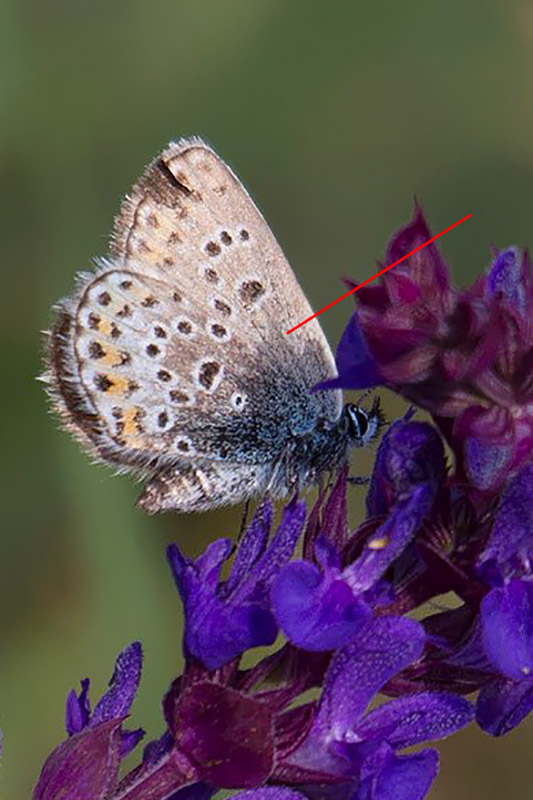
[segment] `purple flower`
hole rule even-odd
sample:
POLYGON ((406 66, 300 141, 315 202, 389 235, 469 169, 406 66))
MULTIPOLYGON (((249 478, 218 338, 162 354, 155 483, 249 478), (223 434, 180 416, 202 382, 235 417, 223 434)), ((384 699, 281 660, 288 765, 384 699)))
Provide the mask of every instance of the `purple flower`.
POLYGON ((118 773, 120 762, 136 745, 144 735, 144 730, 122 731, 122 724, 128 715, 139 685, 142 665, 142 647, 136 642, 127 647, 118 657, 108 690, 97 704, 92 715, 90 711, 88 678, 82 681, 80 693, 71 692, 67 700, 66 725, 69 738, 55 749, 45 763, 33 796, 35 800, 51 800, 69 798, 80 800, 98 800, 108 798, 118 782, 118 773))
POLYGON ((266 787, 262 788, 240 792, 235 795, 230 796, 229 800, 307 800, 305 795, 285 787, 266 787))
MULTIPOLYGON (((530 323, 533 306, 533 284, 529 257, 513 247, 497 253, 490 270, 466 292, 452 287, 450 274, 436 246, 431 244, 385 274, 378 285, 372 284, 357 291, 358 311, 341 342, 337 355, 338 377, 334 385, 350 388, 359 380, 357 357, 351 351, 363 340, 365 357, 374 359, 374 383, 384 383, 433 415, 452 445, 458 460, 458 475, 464 475, 475 490, 484 494, 500 489, 507 477, 530 460, 533 446, 533 383, 530 378, 533 364, 533 328, 530 323)), ((412 221, 393 237, 387 251, 386 264, 392 263, 432 237, 421 209, 417 205, 412 221)), ((372 381, 372 369, 366 366, 364 374, 372 381)))
POLYGON ((533 677, 533 584, 525 581, 514 580, 502 588, 493 589, 483 600, 482 605, 483 635, 486 652, 492 662, 501 673, 514 680, 528 679, 533 677))
POLYGON ((404 550, 415 535, 429 507, 430 501, 428 489, 422 486, 413 491, 411 495, 398 502, 388 519, 369 536, 358 559, 342 569, 340 556, 325 536, 318 539, 315 548, 318 565, 305 561, 293 561, 281 570, 272 587, 272 602, 277 621, 289 639, 298 646, 310 650, 331 650, 349 643, 371 614, 371 605, 374 592, 386 570, 404 550))
POLYGON ((176 696, 171 693, 166 702, 168 723, 178 749, 188 757, 191 763, 200 765, 201 779, 211 785, 223 788, 243 788, 260 786, 271 776, 274 762, 274 710, 260 700, 243 691, 214 683, 208 678, 181 689, 176 696))
MULTIPOLYGON (((533 283, 529 261, 515 247, 496 253, 489 271, 465 292, 453 287, 447 267, 433 243, 358 293, 359 309, 344 334, 337 355, 339 378, 319 388, 385 384, 433 415, 433 424, 417 419, 413 406, 387 430, 378 451, 366 500, 366 519, 352 531, 348 511, 348 466, 341 470, 331 489, 323 490, 306 520, 306 506, 295 497, 285 508, 279 527, 272 533, 273 505, 265 499, 236 547, 230 539, 215 540, 198 559, 189 559, 176 544, 168 548, 168 559, 185 608, 184 670, 174 678, 164 698, 162 733, 145 747, 141 762, 119 779, 120 761, 139 740, 143 732, 122 730, 140 679, 141 648, 134 643, 119 656, 110 689, 91 712, 88 679, 68 697, 67 714, 68 739, 47 760, 34 796, 38 800, 206 800, 219 790, 241 790, 234 800, 302 800, 326 796, 333 800, 423 800, 439 770, 435 749, 405 750, 452 734, 473 720, 496 737, 512 729, 533 710, 533 385, 533 283), (428 614, 428 602, 451 591, 459 601, 455 608, 428 614), (273 644, 281 632, 287 638, 266 654, 240 659, 255 647, 273 644), (477 692, 476 711, 466 697, 477 692), (450 446, 452 456, 448 465, 443 442, 450 446), (405 615, 417 609, 419 622, 405 615)), ((432 237, 419 206, 412 222, 393 238, 386 254, 389 264, 432 237)))
MULTIPOLYGON (((438 756, 432 749, 406 755, 405 748, 451 734, 472 719, 472 708, 467 701, 437 689, 443 674, 452 689, 465 687, 455 676, 461 667, 445 660, 458 645, 452 626, 427 636, 422 624, 390 614, 408 596, 407 610, 449 584, 452 568, 436 583, 418 567, 425 564, 424 538, 449 499, 442 445, 435 429, 408 416, 390 428, 380 449, 367 502, 370 518, 351 534, 347 511, 347 475, 343 471, 329 495, 322 494, 306 521, 305 505, 294 500, 287 505, 279 527, 271 536, 272 508, 268 502, 260 507, 240 543, 227 580, 221 581, 221 570, 231 551, 227 540, 214 541, 196 561, 186 559, 174 545, 168 555, 186 609, 185 670, 173 682, 163 702, 165 728, 161 736, 147 745, 140 764, 118 780, 120 758, 139 736, 121 731, 136 690, 140 673, 140 646, 134 645, 120 656, 110 689, 91 713, 88 680, 68 699, 67 720, 70 739, 50 756, 36 791, 36 800, 56 798, 59 785, 73 786, 72 796, 83 800, 91 786, 91 797, 121 800, 208 800, 217 789, 245 789, 261 793, 268 785, 301 788, 306 795, 324 784, 331 785, 335 800, 418 799, 425 796, 438 770, 438 756), (272 642, 280 623, 290 641, 246 670, 240 666, 240 656, 259 643, 272 642), (396 698, 370 712, 364 712, 379 691, 396 698), (303 532, 303 558, 287 564, 303 532), (319 689, 319 700, 301 702, 311 688, 319 689), (414 587, 410 580, 412 563, 416 566, 414 587)), ((483 680, 495 678, 495 667, 483 680)))
POLYGON ((468 724, 473 719, 473 709, 467 701, 449 694, 424 692, 392 701, 362 715, 376 694, 396 674, 421 657, 424 651, 425 635, 422 627, 413 620, 391 617, 369 621, 348 646, 337 651, 329 668, 313 724, 307 737, 287 760, 295 773, 299 770, 351 780, 353 785, 352 798, 383 800, 390 797, 414 800, 424 797, 438 771, 438 754, 431 749, 414 755, 397 755, 398 751, 429 739, 443 738, 468 724))
POLYGON ((304 503, 293 501, 286 507, 282 521, 272 541, 268 544, 273 512, 272 503, 266 502, 260 507, 242 539, 228 581, 222 582, 219 578, 224 563, 231 555, 233 544, 231 540, 220 539, 211 544, 203 555, 195 561, 187 559, 175 544, 168 547, 168 559, 185 608, 185 645, 187 653, 197 658, 210 669, 216 669, 253 647, 272 644, 277 635, 278 629, 270 608, 269 593, 270 585, 282 565, 289 561, 305 523, 306 507, 304 503))
POLYGON ((349 642, 372 614, 371 608, 357 588, 350 585, 349 571, 342 568, 339 555, 324 537, 317 541, 315 549, 319 566, 304 560, 293 562, 281 570, 272 586, 272 603, 277 622, 292 643, 307 650, 332 650, 349 642))
POLYGON ((327 783, 346 783, 351 787, 349 795, 363 798, 370 787, 378 782, 384 799, 398 781, 413 783, 405 799, 413 800, 423 797, 436 773, 437 757, 432 750, 407 756, 397 752, 428 739, 442 738, 465 726, 474 717, 470 703, 451 695, 426 692, 395 700, 363 716, 367 706, 388 681, 423 655, 426 639, 422 626, 413 620, 389 617, 368 622, 349 645, 336 651, 324 679, 324 659, 306 658, 293 648, 284 648, 249 671, 239 672, 233 664, 210 674, 197 663, 172 688, 165 701, 165 713, 174 746, 189 763, 197 765, 197 779, 218 788, 247 787, 256 789, 268 782, 288 784, 295 787, 327 783), (316 682, 325 683, 320 700, 291 708, 295 698, 316 682), (268 678, 281 673, 287 677, 278 688, 268 689, 268 678))
POLYGON ((408 497, 421 487, 425 487, 429 498, 434 499, 445 478, 446 468, 443 442, 436 429, 427 423, 413 420, 414 410, 410 409, 404 416, 393 424, 382 440, 378 450, 366 503, 368 516, 386 515, 398 501, 408 497))
MULTIPOLYGON (((302 737, 292 719, 284 720, 286 709, 305 690, 321 682, 326 664, 321 660, 304 661, 295 649, 286 646, 249 669, 240 671, 235 660, 221 669, 209 671, 198 661, 189 661, 183 675, 173 683, 164 700, 164 713, 168 728, 164 736, 146 747, 142 764, 131 778, 127 775, 122 786, 135 790, 148 784, 154 789, 154 798, 167 797, 168 788, 189 784, 189 794, 195 786, 203 799, 202 786, 216 790, 222 788, 258 788, 270 780, 279 782, 276 770, 283 760, 285 749, 294 747, 294 737, 302 737)), ((143 793, 126 794, 127 800, 144 798, 143 793)), ((298 724, 306 730, 306 719, 298 719, 298 724)))
MULTIPOLYGON (((481 607, 481 619, 484 649, 497 675, 480 693, 477 705, 477 721, 483 729, 496 736, 504 735, 518 725, 533 709, 533 582, 532 560, 533 556, 533 465, 526 465, 507 485, 495 512, 493 525, 487 544, 478 561, 480 573, 487 582, 495 587, 484 597, 481 607)), ((503 282, 506 267, 503 263, 501 272, 494 277, 503 282)), ((515 301, 520 305, 521 293, 515 301)))
POLYGON ((480 692, 477 705, 477 721, 484 730, 496 736, 501 736, 516 727, 533 709, 533 583, 522 580, 512 580, 502 588, 492 589, 482 602, 481 616, 483 629, 483 640, 486 654, 500 675, 480 692))
MULTIPOLYGON (((361 532, 371 531, 364 542, 360 556, 350 564, 351 582, 362 590, 368 590, 398 558, 409 552, 409 548, 431 511, 445 477, 446 470, 443 444, 436 430, 426 423, 411 420, 412 413, 408 412, 404 418, 393 424, 380 445, 366 502, 369 519, 361 528, 361 532)), ((356 533, 355 540, 361 539, 356 533)))
MULTIPOLYGON (((406 418, 395 423, 385 436, 379 450, 367 500, 369 511, 378 514, 390 513, 388 517, 372 529, 362 545, 358 558, 344 565, 339 548, 342 544, 349 549, 351 543, 335 529, 330 533, 327 515, 322 524, 322 534, 315 539, 315 563, 308 560, 293 561, 282 568, 273 583, 271 598, 277 622, 292 643, 307 650, 333 650, 350 642, 371 615, 373 602, 381 598, 382 577, 394 561, 402 554, 413 539, 430 510, 445 473, 444 448, 437 431, 426 423, 409 421, 413 414, 409 413, 406 418)), ((333 494, 338 494, 343 475, 333 494)))
POLYGON ((478 562, 482 574, 490 584, 497 585, 513 577, 533 578, 533 465, 528 465, 521 470, 507 485, 496 510, 489 540, 478 562))
POLYGON ((359 597, 345 579, 339 554, 348 545, 349 537, 347 502, 347 471, 343 470, 324 505, 324 494, 319 498, 310 514, 305 534, 303 550, 305 558, 281 567, 273 582, 270 597, 273 611, 278 624, 292 643, 305 649, 318 651, 334 649, 349 640, 371 613, 365 598, 359 597))

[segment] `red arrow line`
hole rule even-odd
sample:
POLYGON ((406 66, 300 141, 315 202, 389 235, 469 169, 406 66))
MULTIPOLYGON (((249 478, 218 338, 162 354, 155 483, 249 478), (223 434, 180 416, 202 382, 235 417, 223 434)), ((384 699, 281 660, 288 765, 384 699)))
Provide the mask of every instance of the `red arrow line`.
POLYGON ((469 214, 460 220, 416 248, 404 256, 380 271, 351 290, 317 312, 287 331, 287 335, 293 332, 318 316, 342 300, 353 294, 366 285, 382 275, 395 266, 408 258, 433 242, 442 236, 472 217, 472 214, 469 214))

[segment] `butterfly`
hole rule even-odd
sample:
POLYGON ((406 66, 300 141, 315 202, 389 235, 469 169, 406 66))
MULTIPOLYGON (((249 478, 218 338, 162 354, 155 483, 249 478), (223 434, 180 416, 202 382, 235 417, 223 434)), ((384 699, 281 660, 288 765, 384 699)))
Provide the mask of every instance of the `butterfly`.
POLYGON ((346 463, 350 446, 362 446, 375 437, 383 421, 377 401, 369 411, 343 400, 340 390, 311 392, 316 384, 336 376, 334 357, 316 318, 288 336, 287 329, 313 312, 276 239, 243 185, 225 162, 201 139, 194 137, 171 143, 147 168, 124 201, 114 227, 109 257, 99 261, 94 272, 80 275, 73 293, 57 305, 55 321, 48 338, 46 379, 52 400, 66 427, 100 460, 143 476, 146 485, 138 503, 146 512, 204 510, 237 503, 263 493, 277 498, 315 482, 346 463))

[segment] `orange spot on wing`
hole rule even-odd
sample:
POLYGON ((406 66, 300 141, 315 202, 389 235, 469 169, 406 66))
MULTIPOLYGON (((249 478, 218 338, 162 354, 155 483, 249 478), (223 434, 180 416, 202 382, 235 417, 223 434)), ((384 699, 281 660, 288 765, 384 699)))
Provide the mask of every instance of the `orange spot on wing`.
POLYGON ((114 375, 107 376, 112 383, 112 384, 107 391, 108 394, 114 394, 118 395, 125 394, 128 392, 130 382, 128 378, 114 375))
MULTIPOLYGON (((106 354, 102 359, 98 362, 108 367, 112 367, 119 366, 122 362, 122 356, 120 352, 115 348, 111 348, 107 345, 106 354)), ((113 382, 117 380, 116 378, 112 378, 113 382)))
POLYGON ((133 406, 126 409, 124 413, 123 419, 124 423, 124 428, 123 435, 127 437, 131 437, 138 433, 137 419, 138 407, 133 406))
POLYGON ((111 322, 106 319, 101 319, 98 328, 99 332, 105 336, 110 336, 112 329, 111 322))

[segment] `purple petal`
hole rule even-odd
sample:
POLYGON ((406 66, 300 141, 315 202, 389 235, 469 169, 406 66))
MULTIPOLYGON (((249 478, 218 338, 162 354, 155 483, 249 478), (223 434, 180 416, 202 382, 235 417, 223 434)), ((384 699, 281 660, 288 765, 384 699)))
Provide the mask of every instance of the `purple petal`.
POLYGON ((329 530, 327 536, 324 534, 318 536, 315 542, 314 554, 317 561, 324 571, 335 571, 339 574, 342 570, 342 558, 338 548, 334 545, 329 537, 329 530))
POLYGON ((276 619, 290 641, 302 649, 316 651, 335 649, 349 642, 371 615, 371 610, 361 598, 356 596, 348 584, 334 571, 323 571, 309 562, 299 561, 290 564, 283 568, 272 586, 271 598, 276 619))
POLYGON ((522 469, 506 486, 497 510, 488 544, 481 557, 479 564, 484 577, 494 580, 503 579, 508 576, 526 574, 531 571, 531 562, 533 558, 533 465, 530 464, 522 469))
POLYGON ((512 460, 514 448, 511 444, 494 444, 475 437, 469 437, 466 441, 464 446, 465 458, 465 468, 470 481, 476 488, 483 490, 492 489, 501 483, 512 460))
POLYGON ((130 800, 185 800, 205 800, 211 796, 209 790, 199 779, 200 769, 193 765, 190 761, 177 747, 174 746, 154 762, 146 760, 125 775, 121 781, 119 791, 109 796, 109 800, 120 797, 130 800))
MULTIPOLYGON (((463 624, 464 612, 471 613, 466 607, 462 607, 444 612, 429 618, 424 621, 426 632, 430 626, 433 640, 442 640, 438 623, 442 620, 445 627, 442 633, 449 641, 460 641, 459 649, 452 649, 451 653, 445 657, 445 663, 493 675, 494 669, 487 655, 483 642, 483 634, 480 614, 476 617, 470 628, 465 634, 461 633, 464 629, 463 624), (455 619, 458 625, 454 632, 454 623, 455 619)), ((444 651, 448 646, 444 644, 444 651)))
POLYGON ((341 739, 356 727, 363 712, 376 694, 388 680, 420 657, 424 648, 425 634, 421 624, 408 618, 382 617, 368 622, 351 643, 337 652, 333 658, 328 671, 313 729, 314 737, 341 739))
POLYGON ((422 484, 430 486, 435 495, 444 478, 446 469, 444 447, 440 436, 434 427, 424 422, 411 421, 414 411, 409 409, 404 418, 397 421, 391 426, 383 438, 377 453, 371 484, 366 503, 368 516, 386 514, 396 501, 407 496, 416 488, 422 484))
POLYGON ((476 719, 481 728, 486 732, 497 737, 504 735, 516 727, 533 709, 533 678, 529 678, 518 681, 513 681, 502 679, 498 679, 485 686, 481 691, 478 698, 476 712, 476 719))
POLYGON ((233 550, 234 544, 232 540, 223 538, 215 541, 208 545, 205 551, 198 557, 194 563, 197 571, 198 577, 204 586, 213 587, 218 585, 223 564, 229 557, 233 550))
POLYGON ((278 787, 266 787, 240 792, 229 797, 228 800, 307 800, 306 796, 301 793, 285 787, 280 786, 278 787))
POLYGON ((142 648, 140 642, 134 642, 124 649, 119 655, 116 662, 114 673, 109 684, 110 688, 104 695, 96 706, 90 721, 91 728, 104 721, 120 718, 127 716, 135 697, 140 681, 143 657, 142 648))
POLYGON ((341 551, 346 543, 349 536, 348 503, 347 493, 348 483, 348 468, 344 468, 340 473, 338 479, 330 493, 325 507, 320 529, 322 533, 322 539, 326 541, 339 551, 341 551))
POLYGON ((345 570, 344 574, 354 591, 363 592, 370 588, 377 582, 392 563, 405 549, 414 537, 431 506, 434 496, 433 487, 422 485, 412 491, 411 495, 405 499, 398 501, 388 519, 373 534, 371 538, 366 544, 362 554, 353 565, 345 570))
POLYGON ((209 800, 217 791, 215 788, 211 787, 205 783, 199 781, 190 785, 186 786, 178 790, 165 800, 209 800))
POLYGON ((510 306, 521 314, 526 312, 528 301, 528 290, 531 291, 531 278, 529 270, 521 257, 517 247, 512 246, 499 253, 493 263, 487 279, 487 288, 489 296, 503 294, 510 306))
POLYGON ((140 728, 130 731, 121 731, 121 747, 120 754, 121 758, 125 758, 137 745, 141 741, 145 735, 144 729, 140 728))
POLYGON ((198 616, 192 622, 192 616, 188 617, 185 640, 188 653, 196 657, 209 669, 217 669, 253 647, 272 644, 277 637, 278 629, 276 622, 270 610, 257 603, 239 605, 227 604, 214 600, 205 610, 205 614, 198 616))
MULTIPOLYGON (((432 243, 421 250, 399 265, 399 269, 392 270, 387 275, 389 281, 396 282, 407 276, 412 283, 420 287, 425 287, 430 290, 437 300, 448 295, 451 285, 451 278, 449 270, 441 255, 437 245, 432 243)), ((386 259, 387 265, 395 262, 432 238, 432 234, 420 205, 416 201, 412 220, 394 235, 389 244, 386 259)))
POLYGON ((67 699, 66 710, 66 719, 65 723, 67 732, 70 735, 80 732, 89 722, 90 714, 90 703, 89 699, 90 679, 85 679, 81 681, 81 691, 78 696, 74 690, 71 691, 67 699))
POLYGON ((533 583, 513 579, 506 587, 493 589, 482 601, 481 612, 483 628, 483 640, 485 649, 491 661, 503 675, 511 679, 520 680, 533 674, 533 583))
POLYGON ((281 522, 269 546, 264 554, 249 572, 238 588, 237 592, 233 595, 233 599, 242 598, 253 595, 258 583, 265 587, 269 587, 270 583, 277 574, 282 566, 291 558, 299 538, 303 530, 307 512, 307 506, 305 502, 297 502, 295 498, 285 507, 281 522))
POLYGON ((402 749, 424 741, 442 739, 463 728, 474 719, 474 708, 467 700, 448 693, 421 692, 421 693, 397 699, 382 705, 368 714, 355 729, 357 736, 363 739, 384 739, 396 749, 402 749))
POLYGON ((186 609, 188 601, 192 596, 196 601, 199 591, 208 596, 214 596, 217 592, 221 570, 225 562, 230 555, 233 547, 233 542, 228 539, 220 539, 210 544, 202 555, 194 562, 184 556, 177 544, 171 544, 167 549, 167 558, 177 587, 186 609))
MULTIPOLYGON (((453 433, 460 439, 478 439, 483 442, 497 444, 511 442, 513 420, 509 411, 504 405, 496 405, 497 401, 493 396, 493 405, 488 409, 477 403, 472 403, 460 413, 454 425, 453 433)), ((485 379, 488 385, 488 389, 492 395, 496 395, 499 387, 491 384, 490 373, 485 379)), ((501 399, 504 404, 508 396, 506 391, 501 399)))
POLYGON ((352 800, 421 800, 425 797, 438 773, 439 767, 439 755, 434 749, 427 749, 416 754, 405 756, 390 756, 382 770, 377 774, 371 774, 364 777, 358 790, 353 796, 352 800))
POLYGON ((231 593, 248 573, 252 567, 263 554, 267 545, 272 523, 274 507, 270 501, 265 501, 258 508, 239 545, 229 579, 223 588, 225 596, 231 593))
POLYGON ((159 739, 153 740, 147 743, 143 751, 143 762, 152 765, 156 763, 161 758, 173 747, 174 741, 171 733, 167 730, 159 739))
POLYGON ((363 389, 383 384, 377 365, 372 357, 358 321, 357 313, 355 311, 343 334, 336 353, 336 361, 338 377, 320 383, 314 387, 313 391, 338 388, 353 389, 363 389))

